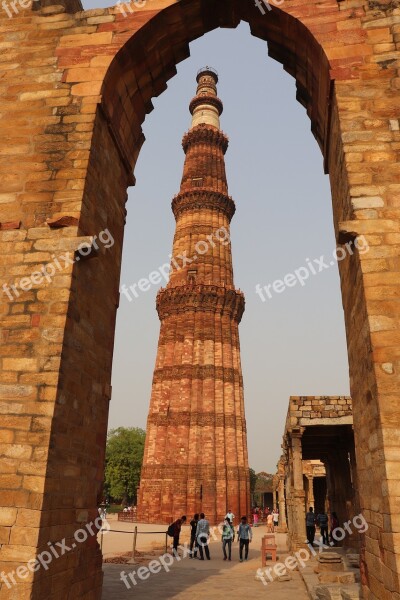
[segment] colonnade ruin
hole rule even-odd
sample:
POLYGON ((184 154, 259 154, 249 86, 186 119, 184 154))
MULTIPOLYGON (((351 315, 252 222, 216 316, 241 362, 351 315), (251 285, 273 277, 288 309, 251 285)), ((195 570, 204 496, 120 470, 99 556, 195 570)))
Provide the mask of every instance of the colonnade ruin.
POLYGON ((293 396, 290 399, 283 441, 283 454, 279 463, 285 485, 285 493, 288 524, 288 543, 291 550, 303 547, 306 539, 306 512, 311 505, 317 514, 322 511, 336 512, 344 522, 350 520, 360 512, 357 487, 357 479, 353 427, 352 402, 350 397, 332 396, 327 397, 293 396))

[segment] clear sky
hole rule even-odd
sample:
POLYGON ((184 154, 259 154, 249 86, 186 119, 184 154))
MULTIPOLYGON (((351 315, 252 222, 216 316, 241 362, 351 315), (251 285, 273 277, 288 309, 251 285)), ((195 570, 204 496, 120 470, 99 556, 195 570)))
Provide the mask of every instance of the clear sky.
MULTIPOLYGON (((250 466, 257 471, 274 472, 279 458, 289 395, 343 395, 349 393, 347 351, 337 263, 332 258, 335 247, 329 180, 323 173, 322 154, 310 130, 310 122, 303 107, 295 99, 295 81, 279 64, 268 57, 266 43, 251 36, 247 23, 243 23, 235 30, 219 29, 191 43, 191 57, 178 65, 178 74, 170 80, 166 91, 153 101, 155 109, 144 122, 145 142, 135 169, 137 185, 129 190, 121 283, 132 285, 167 261, 171 251, 175 224, 170 205, 179 188, 184 159, 180 138, 190 125, 189 102, 196 90, 195 76, 200 66, 211 65, 219 72, 218 94, 225 104, 220 124, 231 140, 226 159, 229 191, 236 203, 236 213, 230 226, 236 286, 245 292, 246 309, 240 328, 250 466), (270 299, 264 291, 264 303, 256 292, 256 285, 265 286, 306 265, 310 259, 315 271, 301 286, 298 280, 286 279, 293 286, 278 292, 269 287, 270 299), (320 259, 323 254, 328 268, 323 268, 320 259)), ((130 303, 122 294, 117 321, 109 427, 136 426, 145 428, 159 331, 159 322, 155 307, 155 297, 159 286, 153 286, 130 303)), ((87 0, 84 8, 99 7, 101 3, 87 0)))

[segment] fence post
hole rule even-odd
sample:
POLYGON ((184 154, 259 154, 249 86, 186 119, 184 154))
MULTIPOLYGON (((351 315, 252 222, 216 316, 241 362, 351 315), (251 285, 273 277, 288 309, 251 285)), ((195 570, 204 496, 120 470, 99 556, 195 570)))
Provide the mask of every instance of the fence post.
POLYGON ((133 540, 132 557, 132 559, 135 559, 136 546, 137 538, 137 534, 138 530, 137 526, 135 526, 133 540))

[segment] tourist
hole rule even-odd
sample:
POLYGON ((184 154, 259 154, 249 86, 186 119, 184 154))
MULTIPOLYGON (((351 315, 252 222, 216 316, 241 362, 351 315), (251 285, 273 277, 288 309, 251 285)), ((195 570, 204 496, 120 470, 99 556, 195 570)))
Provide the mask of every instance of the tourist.
POLYGON ((248 561, 249 545, 252 540, 252 531, 250 526, 247 522, 247 516, 242 516, 240 524, 238 528, 238 540, 240 544, 239 549, 239 554, 240 562, 243 562, 243 549, 245 549, 245 560, 248 561))
POLYGON ((173 529, 173 554, 177 555, 178 553, 179 539, 182 525, 186 522, 186 517, 184 514, 181 518, 176 520, 172 525, 171 529, 173 529))
POLYGON ((258 507, 255 507, 253 511, 253 523, 254 527, 258 527, 259 514, 259 510, 258 507))
POLYGON ((320 528, 320 533, 324 544, 328 546, 329 542, 328 533, 328 517, 325 511, 323 511, 317 515, 317 522, 320 528))
POLYGON ((315 515, 311 506, 309 510, 306 515, 306 523, 307 539, 306 543, 313 545, 315 536, 315 515))
POLYGON ((332 512, 331 517, 331 523, 330 536, 332 543, 332 545, 337 545, 335 540, 334 533, 337 528, 339 528, 339 521, 336 512, 332 512))
POLYGON ((272 533, 274 533, 273 522, 273 514, 270 512, 269 511, 267 518, 267 532, 272 533))
POLYGON ((225 514, 225 519, 229 519, 229 520, 233 527, 234 523, 235 516, 231 510, 232 509, 228 509, 228 511, 226 515, 225 514))
POLYGON ((196 513, 193 518, 190 522, 191 530, 190 547, 190 551, 189 558, 197 558, 197 545, 196 536, 197 526, 199 519, 199 515, 200 514, 196 513))
POLYGON ((231 555, 232 543, 234 540, 234 530, 233 525, 228 518, 226 518, 223 526, 222 535, 222 544, 224 559, 225 562, 227 560, 231 561, 231 555), (227 557, 226 547, 228 547, 228 555, 227 557))
POLYGON ((277 509, 273 510, 273 529, 275 533, 275 528, 277 528, 279 523, 279 513, 277 509))
POLYGON ((209 537, 210 527, 207 519, 205 519, 205 513, 200 513, 200 519, 198 522, 196 532, 196 540, 198 548, 199 548, 200 560, 204 560, 203 549, 204 549, 207 560, 210 560, 209 541, 209 537))

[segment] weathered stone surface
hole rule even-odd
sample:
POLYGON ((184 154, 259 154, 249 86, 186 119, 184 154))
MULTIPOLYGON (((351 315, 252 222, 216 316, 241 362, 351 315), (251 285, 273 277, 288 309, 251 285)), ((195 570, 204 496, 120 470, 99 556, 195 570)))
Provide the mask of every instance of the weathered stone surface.
POLYGON ((316 567, 316 571, 317 573, 328 572, 334 572, 332 571, 338 572, 342 572, 344 571, 344 567, 342 563, 341 562, 339 563, 335 563, 331 564, 325 563, 319 563, 318 567, 316 567))
POLYGON ((339 573, 332 571, 327 571, 319 574, 318 578, 321 583, 334 583, 351 584, 355 583, 355 576, 353 572, 343 572, 339 573))
POLYGON ((318 600, 342 600, 341 591, 340 586, 319 586, 315 588, 315 592, 318 600))
POLYGON ((8 527, 12 526, 15 522, 16 521, 17 509, 15 508, 6 507, 2 507, 1 509, 0 507, 0 526, 8 526, 8 527))
POLYGON ((361 588, 359 584, 355 584, 350 586, 342 587, 341 591, 341 595, 343 600, 361 600, 362 596, 361 588))
POLYGON ((346 563, 351 567, 359 568, 360 564, 360 556, 359 554, 355 554, 349 553, 347 554, 346 555, 346 563))

